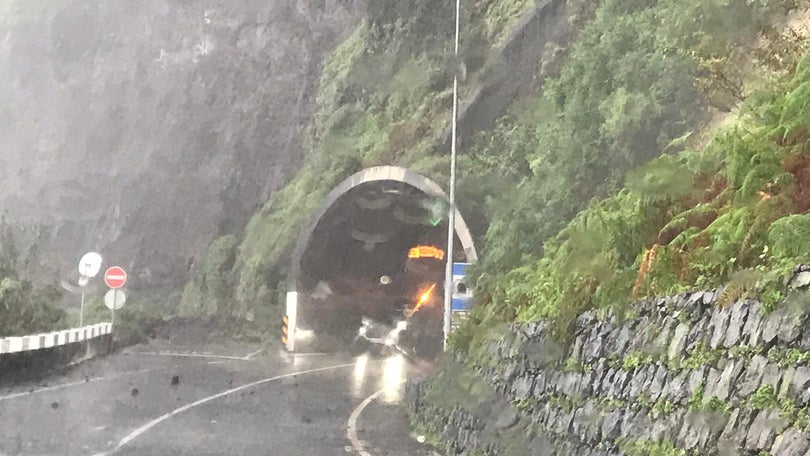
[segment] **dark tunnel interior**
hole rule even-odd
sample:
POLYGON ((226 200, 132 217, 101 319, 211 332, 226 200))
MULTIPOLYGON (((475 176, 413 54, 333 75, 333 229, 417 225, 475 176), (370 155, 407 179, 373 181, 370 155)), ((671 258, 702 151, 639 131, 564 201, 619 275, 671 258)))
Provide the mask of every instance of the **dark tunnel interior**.
MULTIPOLYGON (((442 340, 443 292, 446 258, 448 204, 443 197, 429 195, 411 185, 396 181, 376 181, 362 184, 350 190, 335 201, 319 220, 302 255, 299 282, 298 328, 311 332, 316 349, 349 347, 356 336, 363 316, 390 325, 407 320, 407 330, 403 332, 402 339, 407 349, 421 356, 429 356, 441 350, 442 340), (411 250, 420 246, 429 248, 418 251, 415 255, 411 250)), ((455 236, 453 261, 466 261, 465 254, 459 239, 455 236)))

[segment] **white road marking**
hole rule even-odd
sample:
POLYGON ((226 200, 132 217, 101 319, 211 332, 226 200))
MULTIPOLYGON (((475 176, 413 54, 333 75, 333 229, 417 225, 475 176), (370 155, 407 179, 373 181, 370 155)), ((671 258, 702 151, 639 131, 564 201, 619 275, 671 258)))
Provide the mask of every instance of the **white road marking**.
POLYGON ((353 448, 360 456, 372 456, 369 452, 365 451, 363 443, 357 436, 357 421, 364 410, 370 403, 396 386, 403 384, 406 381, 402 381, 395 385, 390 385, 374 393, 358 405, 353 411, 347 423, 347 436, 350 441, 353 448))
POLYGON ((235 356, 198 353, 168 352, 132 352, 132 354, 137 355, 155 356, 178 357, 203 358, 207 358, 229 360, 233 360, 248 361, 265 349, 261 348, 245 356, 235 356))
POLYGON ((113 454, 129 443, 164 421, 188 410, 228 395, 247 389, 286 378, 320 372, 329 370, 333 370, 355 366, 351 363, 289 373, 276 376, 243 385, 199 400, 174 410, 151 421, 138 428, 120 440, 116 446, 108 452, 97 453, 95 456, 107 456, 113 454))
POLYGON ((136 355, 156 356, 179 357, 202 358, 222 359, 229 360, 248 360, 244 357, 231 356, 221 355, 215 355, 203 354, 189 353, 167 352, 132 352, 136 355))
POLYGON ((249 354, 244 357, 245 360, 249 360, 255 356, 256 355, 260 353, 265 349, 263 348, 261 348, 249 354))
POLYGON ((44 392, 52 391, 103 381, 113 380, 128 375, 143 373, 165 369, 166 368, 156 368, 154 369, 146 369, 142 370, 125 372, 107 377, 98 377, 47 387, 12 394, 4 396, 0 396, 0 402, 21 397, 27 396, 44 392))
POLYGON ((371 456, 371 454, 365 451, 363 443, 357 436, 357 420, 365 408, 372 402, 387 391, 389 388, 384 388, 374 393, 363 401, 354 409, 349 418, 347 425, 347 436, 354 450, 361 456, 371 456))

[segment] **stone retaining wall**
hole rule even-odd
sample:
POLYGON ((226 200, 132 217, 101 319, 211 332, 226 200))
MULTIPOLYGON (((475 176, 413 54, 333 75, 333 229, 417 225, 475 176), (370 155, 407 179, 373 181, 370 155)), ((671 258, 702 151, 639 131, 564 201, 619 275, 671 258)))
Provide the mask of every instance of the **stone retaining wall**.
MULTIPOLYGON (((551 339, 546 321, 511 325, 478 356, 476 363, 458 354, 427 382, 409 385, 409 405, 415 424, 441 440, 453 454, 610 455, 711 455, 802 456, 810 454, 810 408, 810 292, 796 289, 776 311, 767 314, 759 302, 743 300, 723 309, 717 306, 718 290, 677 295, 635 304, 633 318, 621 319, 609 311, 600 318, 591 312, 579 316, 572 341, 564 346, 551 339), (443 383, 438 380, 449 363, 478 378, 486 387, 463 387, 459 401, 442 400, 444 389, 453 389, 446 371, 443 383)), ((793 280, 803 287, 810 278, 810 271, 804 268, 797 270, 793 280)))

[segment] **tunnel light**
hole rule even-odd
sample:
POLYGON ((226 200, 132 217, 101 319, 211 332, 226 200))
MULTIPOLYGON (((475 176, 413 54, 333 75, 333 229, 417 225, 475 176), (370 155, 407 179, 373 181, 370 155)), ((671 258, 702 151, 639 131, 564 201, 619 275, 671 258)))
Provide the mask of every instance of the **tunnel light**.
POLYGON ((425 217, 423 213, 415 215, 407 213, 400 205, 394 207, 393 214, 395 219, 401 223, 411 225, 419 225, 424 223, 425 217))
POLYGON ((365 336, 367 333, 367 327, 365 326, 361 326, 358 332, 360 334, 358 335, 365 336))
POLYGON ((358 207, 367 210, 381 210, 386 209, 391 206, 392 202, 391 198, 387 197, 377 198, 378 199, 368 198, 363 196, 359 195, 355 197, 355 201, 358 207))
POLYGON ((295 334, 295 338, 300 341, 306 341, 311 340, 314 336, 314 331, 312 330, 308 330, 298 329, 295 334))

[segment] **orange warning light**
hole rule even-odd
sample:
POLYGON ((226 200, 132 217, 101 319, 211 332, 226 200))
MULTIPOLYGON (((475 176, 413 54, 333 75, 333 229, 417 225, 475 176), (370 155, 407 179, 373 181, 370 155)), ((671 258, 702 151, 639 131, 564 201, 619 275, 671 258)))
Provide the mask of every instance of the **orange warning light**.
POLYGON ((433 292, 436 287, 436 283, 434 283, 424 292, 420 296, 416 305, 411 314, 416 313, 421 307, 429 302, 432 296, 433 292))

